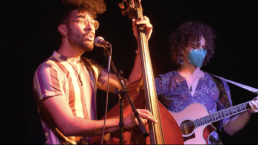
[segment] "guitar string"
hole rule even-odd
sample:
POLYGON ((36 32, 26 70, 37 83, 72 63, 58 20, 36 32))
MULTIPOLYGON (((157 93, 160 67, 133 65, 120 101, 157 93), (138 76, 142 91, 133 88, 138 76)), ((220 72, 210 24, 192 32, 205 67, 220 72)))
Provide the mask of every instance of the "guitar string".
MULTIPOLYGON (((185 126, 183 127, 180 126, 180 128, 181 130, 185 128, 184 127, 189 127, 195 126, 194 123, 194 121, 187 121, 183 123, 184 125, 185 126)), ((218 120, 216 119, 213 121, 211 122, 214 122, 225 118, 229 116, 226 116, 226 117, 219 118, 218 120)), ((231 116, 242 112, 233 113, 232 111, 232 113, 234 114, 230 115, 231 116)), ((210 123, 205 123, 202 125, 208 124, 210 123)), ((236 107, 235 105, 234 107, 236 107)), ((208 122, 210 122, 209 120, 208 122)), ((241 104, 240 103, 240 105, 241 105, 241 104)), ((237 104, 237 106, 238 106, 238 105, 237 104)), ((211 113, 211 115, 212 115, 212 114, 211 113)), ((199 117, 199 119, 200 119, 200 118, 199 117)))
MULTIPOLYGON (((194 123, 194 121, 187 121, 183 123, 184 125, 185 126, 183 127, 182 128, 180 124, 180 128, 181 130, 185 128, 184 127, 185 127, 190 127, 195 126, 194 123)), ((228 116, 224 117, 223 117, 219 119, 216 119, 213 121, 210 122, 215 122, 217 121, 225 118, 228 117, 228 116)), ((234 113, 231 115, 230 116, 240 113, 239 111, 238 113, 234 113)), ((205 123, 201 125, 209 124, 210 123, 205 123)), ((211 121, 207 121, 209 122, 211 121)), ((203 123, 202 121, 201 123, 203 123)))
MULTIPOLYGON (((184 127, 186 127, 190 127, 195 126, 194 123, 194 121, 187 121, 183 123, 184 125, 185 126, 183 127, 180 126, 180 129, 184 129, 184 127)), ((208 124, 210 123, 205 123, 202 125, 208 124)), ((211 121, 213 122, 218 121, 218 120, 214 120, 216 121, 211 121)), ((222 118, 220 119, 219 120, 224 119, 222 118)), ((208 122, 210 122, 209 120, 208 122)))
MULTIPOLYGON (((215 77, 217 77, 221 79, 236 85, 248 90, 252 92, 258 93, 256 91, 258 90, 254 88, 251 88, 251 87, 238 83, 225 79, 224 78, 213 75, 215 77)), ((190 127, 193 126, 191 122, 193 121, 190 121, 183 123, 186 124, 186 127, 190 127)), ((232 111, 232 115, 237 114, 243 112, 242 109, 240 112, 234 113, 232 111)), ((247 102, 237 105, 238 106, 239 106, 243 104, 248 103, 247 102)), ((224 116, 222 119, 225 118, 224 116)), ((182 130, 181 126, 180 129, 182 130)), ((236 107, 236 106, 232 106, 235 107, 236 107)), ((220 118, 219 120, 221 120, 220 118)), ((237 108, 236 109, 237 111, 237 108)))
MULTIPOLYGON (((218 119, 219 120, 215 119, 214 121, 212 119, 211 122, 214 122, 220 120, 233 115, 240 113, 246 110, 242 110, 238 111, 237 108, 237 106, 240 107, 241 110, 241 105, 245 105, 249 103, 247 102, 234 106, 230 107, 231 109, 234 108, 235 108, 235 113, 233 113, 233 110, 231 115, 225 115, 225 112, 224 115, 226 116, 218 119)), ((184 124, 183 128, 181 124, 180 126, 180 130, 183 131, 184 131, 185 127, 190 127, 195 126, 194 123, 194 121, 187 121, 182 124, 184 124)), ((217 113, 217 115, 220 111, 220 114, 224 111, 222 110, 215 113, 217 113)), ((202 125, 208 124, 210 123, 205 123, 202 125)), ((213 115, 211 114, 207 116, 213 115)), ((201 124, 203 123, 202 121, 201 124)), ((226 108, 225 110, 227 110, 226 108)), ((214 112, 213 114, 215 114, 214 112)), ((201 119, 200 117, 199 119, 201 119)), ((210 122, 209 120, 208 122, 210 122)))
MULTIPOLYGON (((184 127, 190 127, 195 126, 194 123, 194 121, 187 121, 183 123, 184 125, 184 127)), ((184 128, 180 126, 180 129, 184 129, 184 128)), ((210 123, 205 123, 202 125, 208 124, 210 123)), ((218 121, 218 120, 214 120, 216 121, 211 121, 213 122, 218 121)), ((222 118, 220 119, 219 120, 224 119, 222 118)), ((209 121, 208 120, 208 122, 209 122, 209 121)))
MULTIPOLYGON (((195 126, 194 123, 194 121, 187 121, 183 123, 186 127, 190 127, 195 126)), ((207 124, 209 123, 204 123, 207 124)), ((180 126, 180 128, 181 128, 181 127, 180 126)))

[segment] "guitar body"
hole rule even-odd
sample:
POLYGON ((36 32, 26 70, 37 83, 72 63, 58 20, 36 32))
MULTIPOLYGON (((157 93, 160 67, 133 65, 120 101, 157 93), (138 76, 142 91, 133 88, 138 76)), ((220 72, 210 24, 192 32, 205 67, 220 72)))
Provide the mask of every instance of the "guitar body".
POLYGON ((209 114, 206 108, 202 104, 198 103, 193 103, 187 107, 182 111, 177 113, 173 112, 170 111, 170 112, 173 116, 180 127, 184 139, 184 143, 187 144, 208 144, 208 138, 211 132, 215 130, 215 128, 211 125, 204 125, 197 128, 193 127, 184 130, 186 130, 183 134, 182 130, 183 126, 182 123, 185 121, 189 120, 193 121, 196 119, 209 115, 209 114))

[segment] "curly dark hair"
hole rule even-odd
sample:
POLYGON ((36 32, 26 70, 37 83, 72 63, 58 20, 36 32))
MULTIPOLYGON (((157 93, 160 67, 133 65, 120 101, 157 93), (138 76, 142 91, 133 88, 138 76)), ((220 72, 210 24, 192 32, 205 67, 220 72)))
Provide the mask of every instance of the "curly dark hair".
POLYGON ((51 45, 56 49, 60 46, 61 40, 61 35, 58 31, 57 27, 66 19, 69 17, 70 13, 74 10, 79 10, 77 11, 82 12, 86 11, 90 13, 93 18, 96 18, 98 13, 99 14, 103 13, 106 9, 106 5, 104 1, 102 0, 49 0, 47 5, 46 6, 48 10, 48 17, 47 15, 49 29, 46 35, 51 45))
POLYGON ((215 35, 212 28, 200 22, 188 21, 190 22, 186 22, 179 26, 179 28, 174 32, 173 32, 169 38, 171 47, 170 45, 171 58, 172 62, 178 67, 182 67, 180 65, 180 57, 182 57, 182 51, 187 45, 192 44, 201 40, 202 36, 205 40, 205 48, 207 51, 207 53, 205 59, 203 63, 203 66, 207 65, 207 64, 213 56, 215 47, 214 43, 215 35))

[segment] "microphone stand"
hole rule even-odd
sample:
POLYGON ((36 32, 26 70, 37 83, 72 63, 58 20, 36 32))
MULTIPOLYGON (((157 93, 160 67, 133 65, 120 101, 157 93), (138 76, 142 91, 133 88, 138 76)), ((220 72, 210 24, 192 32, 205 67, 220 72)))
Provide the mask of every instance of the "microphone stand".
MULTIPOLYGON (((120 120, 119 124, 120 128, 120 145, 124 144, 123 143, 123 133, 124 131, 123 126, 124 128, 123 115, 124 99, 125 95, 133 111, 136 118, 139 123, 140 128, 141 132, 142 133, 144 137, 148 137, 149 135, 145 127, 141 121, 139 115, 139 114, 135 108, 134 104, 133 103, 130 98, 128 91, 129 93, 129 91, 126 85, 126 80, 120 75, 122 75, 122 71, 120 71, 118 72, 112 60, 111 61, 111 66, 118 79, 121 86, 122 86, 122 90, 118 91, 116 87, 115 91, 115 95, 117 95, 119 96, 120 114, 120 120)), ((112 47, 111 43, 110 45, 106 45, 104 48, 104 55, 108 58, 110 57, 110 53, 108 49, 106 48, 111 47, 112 49, 112 47)))

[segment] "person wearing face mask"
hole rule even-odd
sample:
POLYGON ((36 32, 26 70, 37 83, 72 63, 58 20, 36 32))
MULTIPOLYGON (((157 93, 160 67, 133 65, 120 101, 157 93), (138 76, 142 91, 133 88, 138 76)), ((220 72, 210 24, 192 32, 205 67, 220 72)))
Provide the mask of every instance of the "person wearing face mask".
POLYGON ((225 131, 227 134, 232 135, 236 133, 246 125, 250 118, 250 116, 258 111, 258 102, 257 98, 249 102, 251 108, 237 115, 226 117, 217 118, 217 124, 210 124, 215 121, 211 117, 218 117, 216 116, 212 116, 203 120, 195 120, 203 116, 199 114, 203 111, 207 114, 223 115, 221 114, 216 114, 216 112, 223 110, 232 106, 232 104, 229 87, 225 81, 214 77, 200 69, 201 67, 206 65, 213 56, 215 46, 214 45, 215 34, 213 32, 212 28, 200 22, 193 22, 191 21, 183 23, 170 37, 171 43, 170 51, 171 49, 171 58, 174 64, 178 66, 177 70, 169 72, 165 74, 160 74, 155 80, 156 89, 159 101, 168 109, 175 118, 180 127, 186 144, 205 144, 203 143, 213 144, 222 143, 217 132, 213 130, 225 131), (204 124, 204 127, 198 133, 198 127, 204 124), (198 110, 198 105, 203 106, 204 110, 198 110), (194 126, 196 128, 191 128, 190 126, 194 126), (194 121, 194 125, 190 123, 194 121), (181 125, 185 122, 185 126, 181 125), (186 122, 182 121, 186 120, 186 122))

